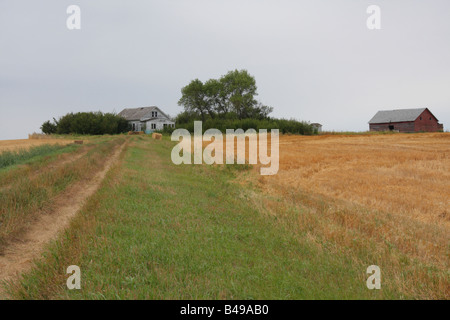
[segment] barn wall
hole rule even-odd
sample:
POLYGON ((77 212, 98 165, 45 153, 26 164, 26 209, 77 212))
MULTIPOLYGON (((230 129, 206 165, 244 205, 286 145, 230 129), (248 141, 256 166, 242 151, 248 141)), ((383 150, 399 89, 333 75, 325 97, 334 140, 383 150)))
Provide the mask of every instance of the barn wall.
POLYGON ((425 110, 415 121, 415 130, 416 132, 420 131, 429 132, 436 132, 441 130, 440 126, 436 118, 427 110, 425 110))
POLYGON ((412 122, 398 122, 392 123, 374 124, 370 124, 370 131, 390 131, 389 127, 390 125, 394 127, 393 130, 397 130, 400 132, 414 132, 415 130, 414 126, 414 122, 410 121, 412 122))

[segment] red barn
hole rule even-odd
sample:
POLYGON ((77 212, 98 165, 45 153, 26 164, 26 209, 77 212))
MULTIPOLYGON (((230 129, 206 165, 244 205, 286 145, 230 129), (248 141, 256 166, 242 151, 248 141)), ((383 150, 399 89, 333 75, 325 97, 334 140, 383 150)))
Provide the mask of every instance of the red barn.
POLYGON ((406 109, 390 110, 378 111, 375 115, 369 122, 370 131, 393 131, 393 130, 401 132, 434 132, 443 131, 443 125, 439 123, 437 118, 432 114, 428 108, 419 108, 417 109, 406 109))

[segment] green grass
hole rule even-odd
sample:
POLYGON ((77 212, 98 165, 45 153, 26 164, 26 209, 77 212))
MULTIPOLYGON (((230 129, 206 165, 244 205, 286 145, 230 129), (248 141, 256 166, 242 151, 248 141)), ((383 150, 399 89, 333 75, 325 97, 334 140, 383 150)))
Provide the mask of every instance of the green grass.
POLYGON ((399 293, 387 287, 380 291, 369 291, 365 284, 366 270, 350 256, 319 248, 307 239, 307 234, 295 232, 278 222, 279 217, 261 214, 247 196, 247 191, 234 182, 234 170, 204 165, 173 165, 170 160, 172 143, 166 140, 157 141, 144 137, 133 137, 121 161, 110 171, 97 194, 90 198, 82 211, 72 222, 71 227, 60 238, 49 245, 42 260, 20 282, 8 287, 13 297, 23 299, 265 299, 358 299, 399 298, 399 293), (65 269, 70 265, 79 265, 82 273, 82 290, 67 290, 65 269))
POLYGON ((0 169, 17 164, 22 164, 27 162, 33 159, 33 158, 40 157, 52 154, 56 151, 62 151, 63 149, 67 149, 67 146, 61 145, 40 145, 42 146, 31 147, 33 148, 19 150, 15 151, 5 151, 0 154, 0 169))

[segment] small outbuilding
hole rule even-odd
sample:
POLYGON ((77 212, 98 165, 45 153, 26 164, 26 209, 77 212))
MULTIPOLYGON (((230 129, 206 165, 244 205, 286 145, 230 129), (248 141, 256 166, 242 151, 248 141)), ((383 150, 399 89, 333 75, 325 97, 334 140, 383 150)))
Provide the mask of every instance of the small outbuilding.
POLYGON ((316 130, 317 130, 318 133, 322 132, 322 124, 318 123, 311 123, 311 126, 316 130))
POLYGON ((375 115, 369 122, 370 131, 387 131, 410 132, 434 132, 443 131, 443 125, 438 122, 438 120, 431 112, 428 108, 419 108, 415 109, 406 109, 388 110, 378 111, 375 115))

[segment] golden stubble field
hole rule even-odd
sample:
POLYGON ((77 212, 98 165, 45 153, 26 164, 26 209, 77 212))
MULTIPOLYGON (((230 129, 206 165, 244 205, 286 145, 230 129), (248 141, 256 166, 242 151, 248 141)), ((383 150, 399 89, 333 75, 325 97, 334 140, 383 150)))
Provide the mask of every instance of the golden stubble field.
POLYGON ((271 184, 274 189, 277 185, 306 191, 352 202, 370 208, 411 217, 420 220, 429 222, 450 223, 450 133, 432 133, 426 134, 355 135, 351 136, 332 135, 316 136, 280 136, 280 168, 277 175, 261 178, 263 184, 271 184))
POLYGON ((56 144, 62 145, 66 145, 73 142, 73 140, 61 139, 18 139, 16 140, 0 140, 0 153, 6 151, 14 151, 26 149, 33 147, 49 144, 53 145, 56 144))

